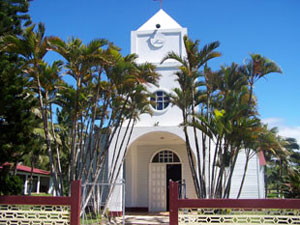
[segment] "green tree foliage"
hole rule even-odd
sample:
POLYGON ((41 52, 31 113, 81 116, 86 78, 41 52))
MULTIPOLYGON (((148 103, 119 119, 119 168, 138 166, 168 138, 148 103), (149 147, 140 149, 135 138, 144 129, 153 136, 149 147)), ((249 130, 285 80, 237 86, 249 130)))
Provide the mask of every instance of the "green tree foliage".
POLYGON ((28 13, 29 5, 29 1, 27 0, 1 0, 0 3, 0 35, 7 34, 21 34, 22 32, 22 28, 23 26, 27 26, 32 22, 28 13))
POLYGON ((284 197, 287 198, 295 198, 299 199, 300 197, 300 169, 298 168, 294 168, 292 169, 288 169, 288 174, 285 176, 284 181, 284 197))
POLYGON ((19 177, 17 175, 13 175, 10 173, 11 169, 9 165, 8 168, 6 167, 3 168, 0 174, 0 184, 1 182, 0 189, 0 195, 18 195, 22 193, 23 189, 23 180, 19 177))
POLYGON ((15 53, 19 55, 24 61, 24 65, 22 69, 26 76, 30 78, 32 86, 31 86, 36 93, 39 104, 39 108, 43 124, 44 132, 44 137, 46 141, 46 148, 48 153, 50 165, 51 173, 55 174, 53 177, 56 190, 58 194, 60 194, 57 179, 57 173, 55 173, 55 166, 53 152, 53 147, 51 141, 51 128, 49 125, 49 106, 47 96, 43 96, 48 93, 46 90, 48 83, 43 83, 42 78, 44 76, 42 68, 43 63, 43 59, 49 49, 49 41, 55 37, 45 37, 45 28, 43 24, 39 23, 35 31, 35 24, 28 27, 23 31, 22 35, 5 35, 2 39, 3 46, 3 50, 9 53, 15 53), (41 86, 45 84, 45 87, 41 86))
POLYGON ((32 112, 32 108, 36 106, 36 101, 33 97, 24 87, 27 87, 27 82, 23 77, 19 75, 21 72, 18 68, 17 72, 11 68, 9 74, 6 73, 2 73, 0 85, 0 102, 1 106, 0 111, 0 128, 1 132, 0 137, 0 163, 1 165, 6 162, 16 163, 21 161, 24 156, 37 147, 38 143, 34 136, 34 129, 37 125, 37 120, 35 116, 32 112))
MULTIPOLYGON (((0 165, 6 162, 10 162, 16 164, 11 168, 13 172, 17 163, 23 161, 27 154, 31 151, 39 147, 39 143, 35 140, 33 131, 37 123, 32 110, 36 105, 36 100, 28 88, 28 79, 24 77, 21 69, 24 64, 23 60, 14 53, 8 53, 1 50, 0 53, 0 102, 1 106, 0 111, 0 165)), ((28 13, 29 2, 25 0, 4 0, 0 2, 0 36, 1 40, 4 35, 20 35, 22 32, 22 27, 31 24, 30 17, 28 13)), ((1 187, 5 187, 5 190, 0 191, 3 194, 18 194, 22 192, 22 183, 24 182, 17 177, 8 174, 8 171, 3 169, 1 173, 1 187)))
POLYGON ((295 138, 284 138, 277 134, 278 131, 276 127, 270 130, 269 138, 270 143, 277 143, 277 145, 273 145, 273 149, 283 148, 285 152, 278 152, 281 154, 276 154, 275 156, 270 154, 266 154, 267 163, 266 170, 266 192, 268 197, 283 198, 300 198, 300 189, 299 185, 300 175, 299 171, 300 167, 300 160, 299 145, 295 138))

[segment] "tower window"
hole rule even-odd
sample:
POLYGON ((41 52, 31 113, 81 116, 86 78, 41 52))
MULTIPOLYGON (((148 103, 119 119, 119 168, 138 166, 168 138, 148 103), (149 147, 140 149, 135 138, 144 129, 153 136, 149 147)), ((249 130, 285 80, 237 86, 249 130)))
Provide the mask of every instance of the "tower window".
POLYGON ((156 91, 153 97, 151 97, 151 106, 156 110, 162 110, 166 109, 169 105, 170 103, 170 99, 168 95, 163 91, 156 91))

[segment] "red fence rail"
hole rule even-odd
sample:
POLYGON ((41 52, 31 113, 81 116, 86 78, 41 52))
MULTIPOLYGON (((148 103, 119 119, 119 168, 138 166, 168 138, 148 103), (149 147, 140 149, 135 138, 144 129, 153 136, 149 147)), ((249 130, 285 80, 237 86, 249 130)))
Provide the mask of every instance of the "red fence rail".
POLYGON ((34 196, 0 196, 0 205, 40 205, 47 206, 45 205, 51 206, 55 205, 56 206, 60 205, 63 206, 69 206, 71 207, 70 218, 70 224, 73 225, 80 225, 80 212, 81 190, 81 181, 73 181, 71 187, 71 196, 69 197, 48 197, 44 196, 40 197, 34 196))
POLYGON ((275 209, 273 208, 280 209, 300 209, 300 199, 179 199, 178 183, 176 182, 170 181, 169 187, 170 189, 169 193, 170 197, 169 199, 170 211, 170 225, 178 225, 178 217, 179 209, 184 208, 213 208, 220 209, 224 208, 239 209, 243 208, 244 209, 275 209))

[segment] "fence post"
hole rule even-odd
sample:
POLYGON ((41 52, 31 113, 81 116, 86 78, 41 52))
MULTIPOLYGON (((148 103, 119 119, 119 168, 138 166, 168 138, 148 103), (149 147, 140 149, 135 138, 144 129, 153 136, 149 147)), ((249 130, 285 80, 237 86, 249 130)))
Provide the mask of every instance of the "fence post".
POLYGON ((169 194, 169 213, 170 225, 178 225, 178 207, 177 203, 178 199, 178 182, 169 181, 169 189, 170 187, 169 194))
POLYGON ((80 213, 81 195, 81 181, 79 180, 77 181, 72 181, 71 190, 71 225, 80 225, 80 213))

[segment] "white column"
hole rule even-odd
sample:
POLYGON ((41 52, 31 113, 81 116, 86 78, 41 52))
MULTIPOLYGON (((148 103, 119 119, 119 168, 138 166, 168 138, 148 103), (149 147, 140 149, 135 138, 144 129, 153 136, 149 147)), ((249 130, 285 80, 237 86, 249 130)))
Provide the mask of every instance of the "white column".
POLYGON ((40 176, 36 176, 38 177, 37 186, 37 194, 39 194, 40 188, 40 176))
POLYGON ((25 178, 24 191, 25 196, 27 193, 28 179, 28 175, 25 175, 25 178))

